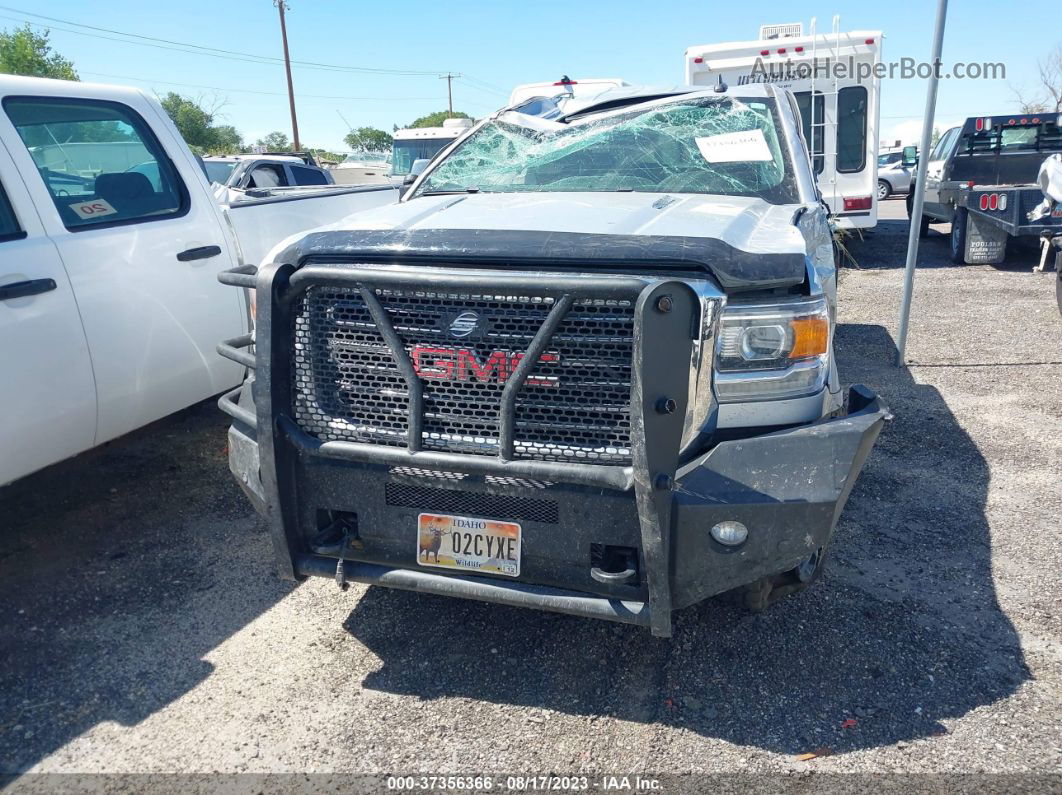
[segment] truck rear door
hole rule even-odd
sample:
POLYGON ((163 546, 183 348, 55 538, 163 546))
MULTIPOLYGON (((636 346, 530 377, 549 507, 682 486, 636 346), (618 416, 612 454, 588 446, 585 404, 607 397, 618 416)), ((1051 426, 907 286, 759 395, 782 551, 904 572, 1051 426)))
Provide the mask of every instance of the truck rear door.
POLYGON ((19 174, 15 171, 6 149, 0 142, 0 485, 92 447, 96 429, 96 394, 87 342, 71 285, 56 248, 45 232, 19 174))
POLYGON ((216 273, 232 265, 233 253, 203 174, 160 110, 138 92, 115 89, 108 95, 75 83, 42 87, 38 96, 6 96, 0 121, 0 138, 6 145, 69 274, 92 357, 98 403, 97 445, 235 385, 242 376, 241 368, 214 353, 218 341, 244 332, 247 316, 239 298, 216 282, 216 273))
POLYGON ((952 210, 943 204, 941 193, 943 183, 948 179, 947 170, 950 155, 954 149, 960 134, 960 127, 950 129, 943 134, 930 152, 926 173, 926 181, 924 197, 924 213, 943 220, 950 220, 952 210))

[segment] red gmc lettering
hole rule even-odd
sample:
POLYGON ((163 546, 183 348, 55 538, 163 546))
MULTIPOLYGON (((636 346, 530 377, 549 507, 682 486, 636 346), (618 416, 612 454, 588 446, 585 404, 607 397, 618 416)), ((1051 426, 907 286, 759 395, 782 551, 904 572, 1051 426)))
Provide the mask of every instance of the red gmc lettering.
MULTIPOLYGON (((411 349, 411 357, 415 371, 423 379, 466 381, 477 380, 482 383, 488 383, 495 379, 499 383, 505 383, 524 357, 523 353, 512 354, 505 351, 493 351, 482 364, 474 351, 466 349, 454 349, 418 346, 411 349)), ((555 377, 529 377, 525 383, 530 386, 551 387, 556 386, 560 380, 555 377)), ((561 361, 558 354, 546 353, 539 357, 539 362, 552 363, 561 361)))
POLYGON ((416 347, 411 352, 415 372, 422 378, 426 378, 445 380, 453 380, 455 365, 453 358, 454 351, 442 348, 416 347))
POLYGON ((484 383, 490 382, 492 370, 498 369, 498 382, 504 383, 511 373, 508 353, 501 351, 492 352, 481 368, 473 352, 465 350, 460 350, 457 355, 458 361, 458 369, 457 380, 464 381, 471 380, 470 375, 474 375, 478 380, 484 383))

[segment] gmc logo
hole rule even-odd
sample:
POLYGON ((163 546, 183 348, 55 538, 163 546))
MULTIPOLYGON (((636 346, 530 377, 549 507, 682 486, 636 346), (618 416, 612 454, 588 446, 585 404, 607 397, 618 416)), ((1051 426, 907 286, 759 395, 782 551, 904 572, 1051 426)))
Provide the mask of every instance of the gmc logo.
MULTIPOLYGON (((524 357, 524 353, 511 353, 507 351, 494 351, 481 363, 474 350, 416 346, 410 352, 414 368, 420 378, 453 381, 469 381, 476 380, 482 383, 495 382, 504 385, 524 357)), ((554 387, 560 383, 556 376, 538 377, 529 376, 524 383, 529 386, 554 387)), ((557 353, 543 353, 539 358, 539 363, 556 363, 561 360, 557 353)))

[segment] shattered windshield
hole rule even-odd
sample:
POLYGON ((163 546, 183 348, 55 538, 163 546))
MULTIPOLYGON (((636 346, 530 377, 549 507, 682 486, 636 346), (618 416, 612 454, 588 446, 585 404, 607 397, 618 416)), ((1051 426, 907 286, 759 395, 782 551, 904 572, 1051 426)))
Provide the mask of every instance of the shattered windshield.
POLYGON ((766 98, 701 97, 668 99, 638 104, 638 108, 591 114, 562 123, 514 112, 506 112, 471 135, 424 179, 416 195, 451 192, 633 191, 757 196, 775 204, 798 202, 791 166, 780 138, 773 100, 766 98))

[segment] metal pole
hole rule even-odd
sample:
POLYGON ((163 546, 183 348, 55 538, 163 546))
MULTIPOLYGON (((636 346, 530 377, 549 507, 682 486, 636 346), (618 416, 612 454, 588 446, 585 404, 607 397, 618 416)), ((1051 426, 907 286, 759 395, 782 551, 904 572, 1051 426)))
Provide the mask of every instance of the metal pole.
POLYGON ((297 122, 291 70, 285 19, 286 4, 285 0, 273 0, 278 9, 281 29, 289 100, 290 111, 293 135, 293 151, 300 151, 301 147, 297 122))
POLYGON ((933 129, 947 7, 947 0, 938 0, 932 55, 933 71, 929 79, 926 98, 926 106, 916 174, 916 180, 911 212, 907 256, 905 267, 904 287, 897 343, 897 366, 905 365, 905 353, 914 283, 915 268, 917 259, 927 168, 933 129))

